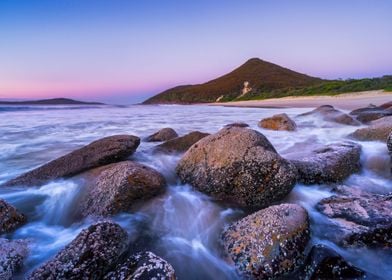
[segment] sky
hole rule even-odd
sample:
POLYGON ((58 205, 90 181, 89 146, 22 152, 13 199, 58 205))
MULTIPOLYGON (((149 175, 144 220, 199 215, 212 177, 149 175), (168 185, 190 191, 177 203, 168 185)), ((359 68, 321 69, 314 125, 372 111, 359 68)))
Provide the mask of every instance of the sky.
POLYGON ((258 0, 180 0, 104 0, 0 0, 0 99, 27 99, 64 97, 120 104, 129 104, 141 101, 168 88, 182 84, 191 84, 204 82, 231 71, 252 57, 257 57, 306 74, 329 79, 375 77, 392 73, 392 0, 330 0, 326 1, 258 0))

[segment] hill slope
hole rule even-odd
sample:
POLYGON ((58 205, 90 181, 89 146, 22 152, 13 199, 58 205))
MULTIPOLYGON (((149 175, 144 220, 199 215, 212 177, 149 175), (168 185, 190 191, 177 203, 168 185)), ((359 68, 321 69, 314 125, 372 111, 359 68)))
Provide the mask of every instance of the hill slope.
POLYGON ((24 101, 0 101, 0 105, 104 105, 103 103, 95 102, 86 102, 65 98, 55 98, 51 99, 36 100, 24 101))
POLYGON ((203 84, 178 86, 167 90, 143 102, 143 104, 176 103, 186 103, 211 102, 229 100, 235 99, 254 92, 267 91, 286 88, 299 88, 314 85, 323 81, 321 79, 305 75, 262 60, 257 58, 252 58, 238 68, 227 74, 203 84))

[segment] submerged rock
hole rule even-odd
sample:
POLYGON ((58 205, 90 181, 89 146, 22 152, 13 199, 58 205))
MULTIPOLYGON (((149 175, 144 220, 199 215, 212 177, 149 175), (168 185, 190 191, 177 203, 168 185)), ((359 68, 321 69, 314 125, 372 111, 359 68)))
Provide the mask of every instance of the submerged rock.
POLYGON ((117 135, 100 139, 91 143, 90 144, 43 165, 16 178, 5 183, 4 186, 17 186, 15 185, 32 186, 39 185, 58 178, 72 176, 89 169, 118 161, 123 160, 135 152, 140 143, 140 139, 138 137, 129 135, 117 135))
POLYGON ((313 115, 322 117, 325 121, 335 122, 336 123, 350 125, 354 126, 358 126, 359 122, 355 120, 350 116, 334 108, 333 106, 329 105, 324 105, 317 108, 312 111, 299 115, 300 116, 304 116, 313 115))
POLYGON ((231 123, 224 126, 228 128, 231 127, 244 127, 242 128, 247 127, 249 127, 249 125, 243 122, 233 122, 235 123, 231 123))
POLYGON ((230 201, 245 207, 262 208, 282 199, 291 191, 295 183, 297 174, 294 166, 280 156, 266 137, 257 131, 245 128, 232 127, 224 128, 217 133, 204 138, 190 148, 177 165, 176 171, 182 182, 190 184, 197 189, 218 199, 230 201))
MULTIPOLYGON (((294 159, 290 161, 296 166, 298 172, 298 180, 305 184, 317 184, 335 182, 340 182, 352 174, 360 170, 360 160, 361 146, 355 143, 346 141, 348 142, 335 143, 327 145, 324 147, 313 151, 307 156, 301 155, 300 159, 294 159)), ((295 158, 295 154, 290 157, 295 158)))
POLYGON ((176 131, 174 129, 170 128, 163 128, 157 132, 147 137, 146 140, 148 142, 152 142, 167 141, 175 138, 179 136, 178 135, 176 131))
POLYGON ((16 208, 9 204, 4 200, 0 199, 0 234, 6 233, 12 231, 21 225, 26 221, 26 217, 16 209, 16 208))
POLYGON ((312 248, 307 258, 306 259, 304 268, 298 279, 316 279, 320 280, 335 279, 357 279, 366 278, 365 272, 354 266, 332 249, 323 245, 316 245, 312 247, 312 248))
POLYGON ((234 223, 223 232, 222 237, 224 249, 230 259, 234 264, 237 270, 247 279, 275 279, 285 275, 293 271, 302 265, 304 256, 303 253, 310 238, 308 216, 306 210, 301 206, 294 204, 281 204, 261 210, 234 223))
POLYGON ((73 241, 57 254, 54 258, 35 270, 28 278, 32 280, 43 279, 101 279, 111 268, 117 264, 127 246, 127 233, 118 225, 112 222, 104 221, 92 225, 82 231, 73 241))
POLYGON ((316 208, 323 214, 332 219, 339 232, 337 233, 340 243, 347 246, 351 245, 356 246, 371 246, 392 248, 392 193, 383 195, 370 193, 359 190, 351 190, 347 187, 341 187, 337 189, 339 194, 322 200, 317 204, 316 208))
POLYGON ((169 153, 181 153, 185 152, 194 144, 203 138, 209 135, 208 133, 204 133, 197 131, 195 131, 180 137, 175 138, 171 140, 165 142, 155 147, 154 152, 169 153))
POLYGON ((23 262, 28 253, 27 242, 20 240, 9 240, 0 238, 0 280, 9 280, 13 279, 13 275, 23 266, 23 262))
POLYGON ((281 130, 292 131, 296 130, 296 124, 292 119, 291 120, 287 114, 283 113, 284 114, 278 114, 273 116, 269 118, 264 119, 259 122, 259 126, 266 129, 275 130, 281 130))
POLYGON ((389 135, 392 130, 392 116, 388 116, 371 122, 369 126, 364 128, 357 129, 356 131, 349 135, 351 137, 358 140, 363 141, 379 141, 386 142, 389 135))
POLYGON ((152 253, 148 251, 147 252, 143 252, 133 255, 118 265, 114 270, 110 272, 105 275, 104 280, 117 280, 130 279, 135 280, 139 279, 141 280, 145 279, 174 280, 176 279, 175 272, 172 266, 168 262, 152 253))
POLYGON ((115 163, 86 172, 83 176, 87 181, 87 190, 80 202, 80 214, 84 217, 89 215, 106 216, 113 215, 123 211, 129 211, 135 204, 153 197, 163 192, 166 185, 165 178, 157 171, 144 165, 130 161, 115 163))

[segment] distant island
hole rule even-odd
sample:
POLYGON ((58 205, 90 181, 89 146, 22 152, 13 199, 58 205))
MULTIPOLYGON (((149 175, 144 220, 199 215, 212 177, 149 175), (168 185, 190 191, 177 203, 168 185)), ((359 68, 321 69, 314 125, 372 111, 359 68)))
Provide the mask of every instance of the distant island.
POLYGON ((350 92, 354 92, 374 90, 383 90, 392 91, 392 76, 384 76, 379 78, 337 80, 328 80, 315 77, 296 72, 278 65, 256 58, 252 58, 239 67, 227 74, 202 84, 192 85, 182 85, 169 89, 150 98, 143 102, 143 104, 181 104, 206 103, 251 100, 261 100, 265 99, 292 96, 333 95, 350 92))
POLYGON ((104 103, 94 102, 86 102, 65 98, 55 98, 51 99, 34 100, 24 101, 0 101, 0 105, 105 105, 104 103))

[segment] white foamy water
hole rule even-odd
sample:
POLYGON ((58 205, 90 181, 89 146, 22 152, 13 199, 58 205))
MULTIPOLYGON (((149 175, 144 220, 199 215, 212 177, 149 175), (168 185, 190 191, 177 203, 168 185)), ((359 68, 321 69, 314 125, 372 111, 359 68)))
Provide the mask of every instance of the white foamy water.
MULTIPOLYGON (((102 137, 118 134, 132 134, 143 138, 163 127, 172 127, 181 135, 197 130, 205 132, 214 133, 226 124, 239 121, 248 123, 251 128, 262 132, 282 155, 301 152, 326 144, 342 140, 357 128, 325 122, 310 116, 299 118, 294 117, 310 109, 269 109, 171 105, 166 106, 92 107, 77 106, 45 107, 0 107, 0 183, 102 137), (283 112, 294 118, 299 127, 297 132, 270 131, 259 128, 257 124, 260 119, 283 112)), ((169 185, 165 194, 148 202, 136 213, 125 213, 115 216, 114 220, 126 229, 135 243, 144 245, 169 261, 175 268, 179 279, 238 279, 232 267, 224 258, 219 242, 219 236, 224 226, 246 214, 239 210, 217 203, 207 196, 194 191, 188 186, 180 185, 174 171, 180 156, 164 155, 152 155, 151 148, 157 144, 142 142, 137 152, 130 158, 155 168, 167 178, 169 185)), ((5 237, 15 239, 29 239, 31 251, 22 274, 26 275, 35 267, 46 261, 67 244, 84 228, 91 224, 93 220, 74 221, 72 215, 81 187, 71 179, 54 181, 37 188, 0 188, 0 196, 15 206, 28 216, 28 223, 5 237)), ((310 213, 313 236, 312 242, 329 244, 355 265, 384 279, 392 279, 392 254, 384 251, 359 249, 346 250, 330 243, 323 236, 325 217, 317 212, 314 207, 318 201, 331 195, 330 189, 324 185, 305 186, 298 184, 286 200, 303 205, 310 213)), ((381 193, 392 192, 392 181, 387 167, 389 159, 385 143, 373 142, 363 142, 361 160, 363 167, 361 172, 348 178, 344 183, 381 193)))

